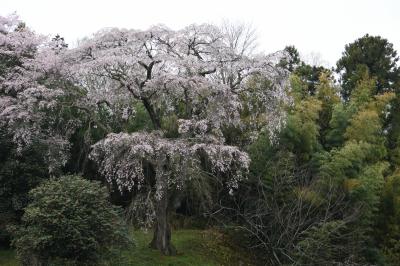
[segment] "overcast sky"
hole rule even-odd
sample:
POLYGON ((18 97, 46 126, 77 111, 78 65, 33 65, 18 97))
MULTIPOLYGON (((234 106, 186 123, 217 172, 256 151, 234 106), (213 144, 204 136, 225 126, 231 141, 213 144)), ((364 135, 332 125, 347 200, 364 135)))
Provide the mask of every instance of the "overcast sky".
POLYGON ((344 45, 351 42, 367 33, 384 37, 394 44, 396 50, 400 51, 400 0, 258 0, 200 0, 196 1, 184 0, 125 0, 65 0, 61 1, 53 0, 0 0, 0 15, 6 15, 15 12, 36 32, 48 35, 54 35, 58 33, 65 37, 66 41, 73 44, 78 39, 88 35, 104 27, 115 27, 145 29, 155 24, 164 24, 174 29, 178 29, 193 23, 210 23, 219 24, 225 19, 235 22, 251 23, 257 30, 258 35, 259 49, 268 53, 282 49, 287 45, 295 45, 304 56, 309 58, 313 57, 325 64, 334 65, 344 49, 344 45))

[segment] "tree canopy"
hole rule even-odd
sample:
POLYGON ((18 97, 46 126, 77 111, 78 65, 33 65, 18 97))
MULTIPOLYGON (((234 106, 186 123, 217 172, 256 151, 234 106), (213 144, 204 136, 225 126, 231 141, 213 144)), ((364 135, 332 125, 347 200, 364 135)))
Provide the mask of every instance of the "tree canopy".
POLYGON ((376 78, 377 85, 375 93, 380 93, 386 91, 391 91, 398 87, 400 69, 397 63, 399 59, 397 52, 393 47, 393 44, 387 40, 378 36, 371 36, 367 34, 352 43, 346 45, 342 56, 337 63, 337 71, 341 73, 341 81, 343 89, 342 94, 344 98, 348 98, 351 94, 354 87, 359 80, 362 73, 366 69, 369 71, 370 75, 376 78))
POLYGON ((379 36, 366 35, 347 45, 334 73, 323 66, 307 64, 293 45, 272 54, 256 53, 254 29, 246 25, 225 23, 221 26, 208 24, 192 25, 176 30, 160 25, 144 30, 109 28, 101 30, 70 47, 60 34, 50 38, 36 34, 15 15, 0 18, 0 213, 0 244, 12 242, 25 262, 29 262, 32 254, 48 261, 70 259, 84 263, 99 258, 98 252, 119 233, 121 215, 135 227, 153 227, 151 247, 166 255, 177 255, 171 236, 173 227, 182 219, 191 219, 191 226, 217 226, 225 237, 235 245, 244 245, 260 264, 277 265, 397 265, 399 257, 399 172, 400 154, 399 99, 400 73, 397 53, 389 41, 379 36), (110 203, 120 205, 125 213, 117 213, 110 203))

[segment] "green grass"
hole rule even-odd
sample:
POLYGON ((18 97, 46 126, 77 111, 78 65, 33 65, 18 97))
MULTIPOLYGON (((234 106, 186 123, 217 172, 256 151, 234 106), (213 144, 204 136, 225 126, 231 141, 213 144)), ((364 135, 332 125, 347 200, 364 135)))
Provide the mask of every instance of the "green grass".
POLYGON ((188 265, 199 266, 236 265, 250 265, 249 259, 243 259, 238 252, 229 246, 225 245, 222 234, 212 230, 177 230, 172 232, 172 241, 179 253, 175 256, 163 256, 159 251, 149 248, 148 245, 152 238, 152 232, 134 231, 133 236, 135 240, 136 246, 130 250, 123 251, 120 257, 120 261, 113 265, 132 265, 155 266, 161 265, 174 266, 188 265))
MULTIPOLYGON (((172 232, 172 241, 178 251, 177 256, 164 256, 158 251, 148 247, 152 237, 152 232, 134 231, 132 233, 135 240, 135 246, 126 250, 119 251, 116 257, 104 265, 111 266, 127 266, 131 265, 146 266, 156 266, 160 265, 173 266, 179 266, 186 265, 195 266, 244 265, 251 265, 246 257, 242 253, 228 245, 222 234, 215 230, 176 230, 172 232)), ((18 265, 14 251, 10 250, 0 250, 0 266, 11 266, 18 265)))
POLYGON ((0 265, 3 266, 15 266, 20 265, 15 257, 15 252, 12 250, 0 250, 0 265))

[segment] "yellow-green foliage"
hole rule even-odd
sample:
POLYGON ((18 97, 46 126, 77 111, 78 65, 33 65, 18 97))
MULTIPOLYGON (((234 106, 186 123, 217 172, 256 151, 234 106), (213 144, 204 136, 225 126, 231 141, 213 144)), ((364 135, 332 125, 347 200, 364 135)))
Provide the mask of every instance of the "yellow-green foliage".
POLYGON ((384 121, 390 102, 396 96, 392 93, 385 93, 371 98, 368 103, 361 106, 359 106, 359 111, 355 113, 349 121, 349 125, 346 130, 344 137, 349 141, 362 141, 376 145, 374 152, 378 159, 386 156, 386 152, 384 130, 384 121))
POLYGON ((319 119, 318 123, 322 130, 325 136, 325 132, 329 125, 329 122, 331 119, 334 106, 340 102, 340 99, 338 95, 338 89, 334 85, 332 81, 327 73, 322 73, 319 79, 319 83, 316 87, 316 98, 321 101, 321 109, 319 115, 319 119))
POLYGON ((299 187, 294 189, 294 192, 297 197, 300 201, 304 201, 316 207, 320 206, 324 201, 324 198, 320 194, 313 190, 309 187, 299 187))
POLYGON ((340 97, 339 99, 337 88, 336 88, 328 74, 329 73, 322 73, 320 77, 319 78, 319 84, 315 87, 317 88, 316 93, 317 98, 322 101, 330 104, 327 105, 332 105, 337 103, 340 102, 340 97))
POLYGON ((349 104, 357 108, 359 108, 369 103, 369 102, 373 97, 373 95, 376 89, 376 79, 370 77, 367 71, 365 72, 364 72, 361 80, 357 82, 357 84, 354 90, 351 95, 349 104))
POLYGON ((294 99, 295 103, 302 100, 303 99, 308 96, 308 91, 307 84, 298 76, 293 74, 293 75, 290 76, 290 83, 291 87, 290 96, 294 99))
POLYGON ((345 135, 346 139, 358 140, 362 140, 367 142, 372 143, 378 144, 382 140, 383 126, 383 120, 386 116, 387 110, 390 103, 395 97, 394 93, 384 93, 384 94, 373 97, 368 103, 364 105, 359 112, 354 115, 350 121, 350 125, 347 129, 345 135))
POLYGON ((324 160, 322 165, 320 169, 320 175, 325 179, 330 179, 337 180, 341 184, 347 178, 356 178, 359 174, 360 170, 364 167, 370 156, 372 145, 365 142, 361 142, 349 141, 343 148, 339 149, 333 149, 330 153, 328 157, 324 160))
POLYGON ((326 146, 329 148, 337 147, 341 146, 344 142, 344 134, 348 125, 350 116, 351 118, 352 112, 342 103, 338 103, 333 107, 331 119, 329 122, 329 127, 326 134, 326 146))
POLYGON ((374 98, 374 101, 371 103, 370 104, 368 108, 376 110, 379 114, 380 116, 385 117, 388 115, 389 108, 391 104, 392 100, 393 100, 396 98, 396 94, 392 92, 385 92, 385 93, 378 95, 377 94, 374 98))
POLYGON ((364 110, 359 112, 352 118, 350 122, 350 126, 346 129, 345 136, 346 140, 364 141, 370 143, 377 143, 380 136, 382 128, 379 117, 376 111, 372 110, 364 110))
POLYGON ((350 136, 345 137, 345 133, 350 123, 352 118, 357 112, 370 103, 371 99, 373 99, 373 93, 375 90, 375 80, 368 77, 368 73, 364 73, 364 79, 358 82, 356 87, 353 92, 349 101, 345 103, 341 102, 334 105, 332 112, 331 118, 329 122, 329 129, 327 130, 326 137, 327 147, 338 147, 344 144, 345 139, 350 140, 350 136))
POLYGON ((387 170, 389 166, 387 162, 379 162, 374 164, 366 166, 367 167, 363 168, 358 177, 360 184, 355 188, 351 192, 351 196, 357 200, 362 201, 364 206, 362 216, 366 218, 366 222, 371 224, 374 222, 372 217, 377 211, 381 193, 384 185, 384 175, 387 170))
POLYGON ((294 75, 291 80, 292 82, 292 93, 294 98, 294 102, 293 106, 289 107, 288 114, 287 125, 283 135, 283 142, 287 144, 289 148, 293 150, 296 154, 300 155, 302 159, 308 160, 312 152, 313 152, 317 149, 318 145, 319 130, 320 128, 317 123, 322 106, 322 102, 313 96, 307 96, 304 92, 303 94, 305 88, 299 79, 294 75))
POLYGON ((356 189, 361 185, 361 181, 359 179, 355 178, 350 178, 345 180, 344 181, 344 188, 346 192, 351 192, 355 189, 356 189))
MULTIPOLYGON (((321 177, 320 184, 324 187, 331 185, 333 180, 337 187, 342 188, 352 206, 358 212, 357 221, 348 229, 357 231, 359 241, 371 241, 373 229, 378 221, 382 191, 389 184, 385 184, 385 177, 389 169, 389 164, 385 161, 387 153, 385 130, 385 121, 391 102, 395 97, 394 93, 387 92, 376 96, 372 95, 376 92, 376 80, 368 77, 368 73, 364 73, 363 79, 359 81, 350 98, 349 102, 337 105, 333 113, 331 123, 330 142, 340 147, 332 149, 322 162, 319 173, 321 177), (342 137, 334 136, 342 133, 342 137)), ((370 252, 366 246, 363 252, 370 252)))

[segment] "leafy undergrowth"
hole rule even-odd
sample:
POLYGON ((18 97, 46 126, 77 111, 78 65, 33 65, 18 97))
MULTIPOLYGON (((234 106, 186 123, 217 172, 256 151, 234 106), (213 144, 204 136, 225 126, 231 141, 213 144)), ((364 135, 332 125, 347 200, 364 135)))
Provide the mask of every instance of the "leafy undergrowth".
MULTIPOLYGON (((156 250, 150 249, 148 246, 152 237, 152 232, 134 231, 132 233, 135 240, 135 246, 127 250, 119 251, 116 257, 103 265, 107 266, 122 265, 120 266, 137 265, 149 266, 166 265, 170 266, 189 265, 200 266, 238 265, 242 266, 253 265, 247 255, 236 248, 228 244, 229 242, 224 235, 216 230, 209 229, 207 230, 176 230, 172 232, 172 240, 178 251, 177 256, 163 256, 156 250)), ((0 251, 0 265, 11 266, 18 265, 15 255, 13 251, 0 251)))

